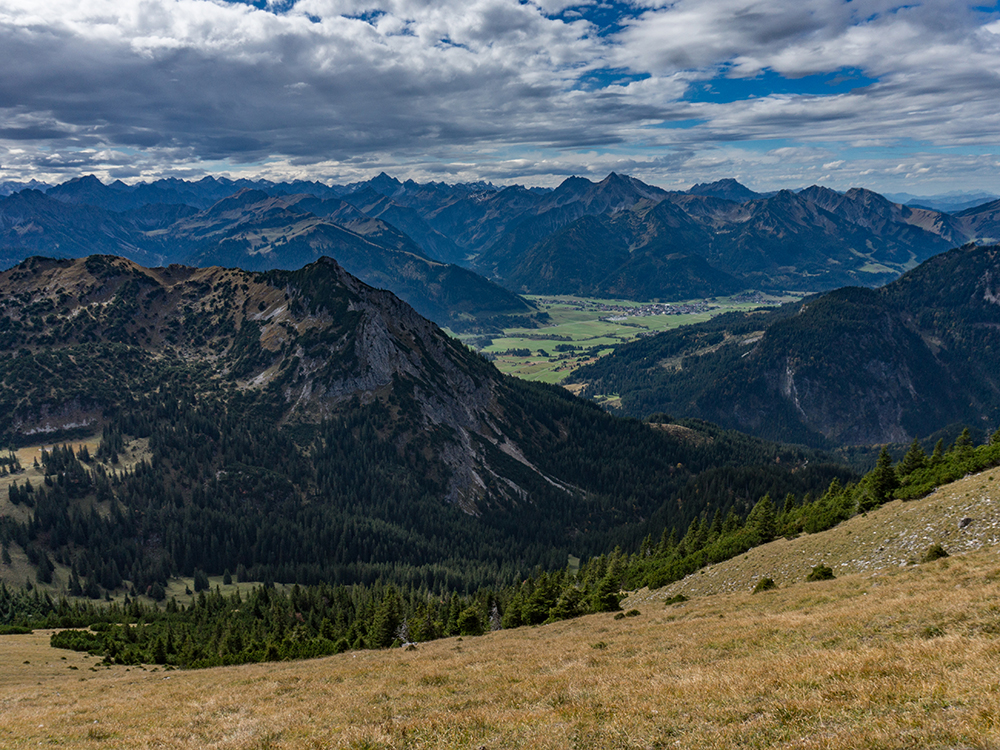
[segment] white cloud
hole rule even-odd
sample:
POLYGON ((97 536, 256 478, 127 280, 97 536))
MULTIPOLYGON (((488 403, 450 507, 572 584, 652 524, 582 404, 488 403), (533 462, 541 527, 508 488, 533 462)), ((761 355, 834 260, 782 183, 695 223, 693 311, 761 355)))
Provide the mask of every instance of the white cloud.
MULTIPOLYGON (((673 184, 682 168, 705 177, 725 168, 770 176, 767 141, 791 144, 781 174, 804 175, 821 164, 836 179, 859 163, 883 180, 888 168, 871 163, 871 149, 920 154, 958 145, 969 150, 957 156, 995 165, 997 158, 979 152, 1000 148, 995 123, 1000 120, 1000 20, 952 0, 932 0, 905 5, 884 0, 663 0, 627 6, 552 0, 302 0, 272 4, 268 10, 214 0, 0 0, 0 60, 8 74, 0 78, 0 179, 71 176, 75 170, 153 175, 170 170, 261 169, 306 176, 362 175, 367 170, 516 180, 515 169, 550 184, 568 173, 595 174, 610 168, 673 184), (693 102, 684 99, 690 83, 726 76, 760 80, 764 70, 792 78, 855 69, 874 83, 852 92, 780 94, 763 89, 733 101, 693 102), (603 35, 589 18, 618 11, 619 32, 603 35)), ((926 169, 909 164, 899 173, 918 180, 948 172, 943 156, 926 169)), ((976 162, 975 179, 988 180, 988 170, 976 162)))

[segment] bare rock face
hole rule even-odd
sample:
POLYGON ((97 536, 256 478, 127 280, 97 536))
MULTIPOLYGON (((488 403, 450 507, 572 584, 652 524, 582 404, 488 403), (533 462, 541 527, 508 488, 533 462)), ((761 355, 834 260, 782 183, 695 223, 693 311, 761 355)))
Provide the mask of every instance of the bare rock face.
POLYGON ((90 431, 100 424, 103 416, 101 409, 82 403, 80 399, 75 398, 65 403, 57 405, 43 404, 37 410, 22 412, 11 417, 12 428, 29 439, 45 440, 50 436, 71 433, 75 431, 90 431))

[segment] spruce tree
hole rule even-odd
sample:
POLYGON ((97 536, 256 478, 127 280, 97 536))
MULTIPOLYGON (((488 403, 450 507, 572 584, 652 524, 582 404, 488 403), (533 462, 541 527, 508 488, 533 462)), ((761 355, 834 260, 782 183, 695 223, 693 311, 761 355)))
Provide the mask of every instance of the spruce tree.
POLYGON ((937 465, 944 459, 944 439, 940 438, 936 443, 930 458, 930 465, 937 465))
POLYGON ((921 469, 925 468, 928 464, 929 460, 925 452, 918 439, 915 438, 911 444, 910 448, 896 469, 900 479, 902 479, 921 469))
POLYGON ((757 503, 751 511, 747 518, 746 527, 756 533, 761 543, 765 543, 774 538, 776 531, 776 520, 773 502, 769 494, 765 494, 757 503))
MULTIPOLYGON (((883 504, 892 498, 892 494, 900 485, 887 447, 883 446, 874 470, 871 474, 871 499, 875 507, 883 504)), ((870 508, 861 508, 865 511, 870 508)))
POLYGON ((395 587, 390 585, 386 589, 380 602, 376 609, 368 631, 366 640, 369 648, 386 648, 392 645, 402 618, 402 607, 395 587))

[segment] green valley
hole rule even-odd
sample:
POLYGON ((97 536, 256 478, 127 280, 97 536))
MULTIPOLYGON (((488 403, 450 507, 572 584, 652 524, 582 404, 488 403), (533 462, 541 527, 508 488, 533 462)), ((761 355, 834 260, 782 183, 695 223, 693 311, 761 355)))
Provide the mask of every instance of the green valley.
POLYGON ((750 291, 735 295, 666 302, 652 302, 582 297, 570 295, 525 295, 540 312, 519 318, 537 327, 519 326, 513 315, 500 334, 465 334, 458 336, 464 343, 484 353, 501 372, 525 379, 560 384, 578 368, 614 351, 619 345, 657 333, 708 320, 723 313, 752 310, 800 300, 802 295, 791 292, 780 295, 750 291))

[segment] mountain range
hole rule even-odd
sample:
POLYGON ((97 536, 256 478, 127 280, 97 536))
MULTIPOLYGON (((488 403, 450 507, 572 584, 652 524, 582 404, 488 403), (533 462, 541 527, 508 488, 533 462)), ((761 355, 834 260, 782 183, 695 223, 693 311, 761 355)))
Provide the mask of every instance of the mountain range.
POLYGON ((246 187, 200 211, 191 205, 150 203, 119 212, 88 203, 117 205, 106 194, 115 190, 94 179, 78 181, 73 203, 28 189, 0 201, 0 242, 7 249, 0 252, 8 264, 33 254, 55 257, 78 257, 97 252, 124 256, 148 266, 165 265, 184 260, 202 265, 223 264, 247 269, 298 268, 325 255, 335 255, 346 268, 376 286, 388 288, 443 325, 459 321, 463 315, 483 316, 533 313, 534 309, 529 303, 463 267, 431 260, 407 235, 376 218, 368 217, 337 198, 319 199, 314 196, 277 197, 246 187))
POLYGON ((587 384, 585 394, 618 394, 624 412, 638 416, 662 411, 677 416, 702 418, 756 435, 820 446, 902 443, 928 435, 952 423, 965 423, 990 431, 1000 422, 1000 246, 967 245, 933 257, 881 289, 848 287, 774 309, 722 315, 706 323, 666 332, 625 346, 574 373, 569 380, 587 384))
POLYGON ((834 476, 852 476, 815 451, 780 446, 697 422, 652 425, 614 417, 561 389, 505 377, 484 359, 443 332, 389 292, 368 287, 326 257, 297 270, 250 271, 176 266, 149 269, 110 255, 81 259, 30 259, 0 274, 0 408, 3 445, 53 444, 79 436, 103 436, 89 469, 69 456, 45 456, 47 483, 31 491, 17 478, 0 521, 1 537, 65 560, 76 559, 82 575, 98 576, 114 589, 124 577, 140 588, 198 568, 214 574, 244 566, 253 580, 371 582, 380 576, 454 589, 522 574, 537 564, 562 566, 568 554, 603 550, 668 526, 681 529, 707 509, 745 511, 761 494, 820 492, 834 476), (141 457, 129 468, 116 463, 125 454, 141 457))
POLYGON ((365 282, 391 290, 434 321, 457 330, 522 315, 524 325, 534 325, 535 310, 519 294, 565 294, 673 300, 726 294, 743 289, 825 291, 844 285, 878 286, 938 253, 970 241, 984 242, 1000 237, 1000 212, 995 201, 953 214, 900 204, 860 187, 842 193, 816 186, 797 192, 755 193, 733 180, 697 185, 685 192, 670 192, 615 173, 597 183, 574 176, 552 190, 488 185, 401 182, 384 174, 365 182, 345 186, 206 178, 193 183, 172 178, 134 185, 105 184, 90 175, 42 190, 27 187, 0 200, 0 265, 8 267, 32 255, 80 257, 94 253, 120 254, 148 267, 175 263, 230 266, 251 269, 298 268, 327 254, 365 282))

